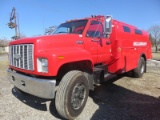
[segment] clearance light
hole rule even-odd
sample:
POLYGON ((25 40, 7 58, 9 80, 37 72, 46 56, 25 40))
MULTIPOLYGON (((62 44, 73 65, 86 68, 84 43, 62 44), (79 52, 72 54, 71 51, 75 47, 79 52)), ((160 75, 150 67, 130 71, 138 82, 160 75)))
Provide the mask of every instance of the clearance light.
POLYGON ((58 59, 64 59, 64 56, 58 56, 58 59))

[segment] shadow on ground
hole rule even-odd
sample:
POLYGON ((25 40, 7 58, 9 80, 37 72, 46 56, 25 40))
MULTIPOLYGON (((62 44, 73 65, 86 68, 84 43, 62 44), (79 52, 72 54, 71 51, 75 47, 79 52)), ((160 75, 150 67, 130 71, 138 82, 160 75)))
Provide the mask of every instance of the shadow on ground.
MULTIPOLYGON (((93 115, 91 119, 92 120, 159 120, 160 118, 160 98, 156 98, 151 96, 140 94, 129 90, 120 86, 115 85, 117 84, 111 83, 119 79, 120 78, 116 77, 108 82, 104 83, 100 86, 95 88, 94 92, 90 92, 90 96, 93 100, 99 107, 99 108, 93 115)), ((55 117, 59 119, 62 119, 58 114, 55 107, 54 102, 54 101, 39 98, 30 95, 26 96, 18 92, 13 88, 12 90, 12 94, 21 101, 27 105, 33 108, 43 111, 47 111, 47 106, 46 101, 51 101, 49 107, 50 113, 55 117)))
MULTIPOLYGON (((95 112, 91 119, 92 120, 160 120, 160 98, 157 98, 150 96, 134 92, 110 82, 107 82, 98 87, 92 92, 91 91, 90 96, 97 105, 99 105, 99 109, 95 112)), ((117 80, 117 78, 116 78, 111 81, 113 81, 117 80)))
POLYGON ((25 104, 35 109, 43 111, 47 111, 47 102, 50 102, 49 106, 49 110, 51 114, 55 117, 59 119, 62 119, 57 112, 55 107, 54 100, 46 99, 39 98, 35 96, 30 95, 26 93, 25 94, 20 92, 20 91, 17 90, 17 88, 13 88, 12 90, 12 94, 18 99, 25 104))

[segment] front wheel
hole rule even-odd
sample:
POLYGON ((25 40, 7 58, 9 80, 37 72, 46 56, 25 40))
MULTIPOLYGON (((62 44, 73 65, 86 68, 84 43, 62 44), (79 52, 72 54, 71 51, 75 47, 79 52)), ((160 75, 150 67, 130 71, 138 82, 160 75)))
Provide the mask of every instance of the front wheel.
POLYGON ((138 64, 137 68, 134 69, 133 72, 134 77, 138 78, 142 77, 145 71, 146 67, 146 62, 144 58, 142 57, 141 57, 138 64))
POLYGON ((55 101, 56 108, 59 114, 63 117, 67 119, 75 119, 82 111, 83 110, 87 100, 89 92, 88 81, 83 72, 75 70, 74 70, 65 74, 61 81, 57 90, 55 101))

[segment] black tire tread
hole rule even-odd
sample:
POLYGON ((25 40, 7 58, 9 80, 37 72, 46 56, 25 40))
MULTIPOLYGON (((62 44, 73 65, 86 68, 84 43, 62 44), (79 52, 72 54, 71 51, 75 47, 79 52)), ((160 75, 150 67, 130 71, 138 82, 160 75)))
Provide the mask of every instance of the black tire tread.
POLYGON ((61 116, 68 119, 69 116, 66 114, 65 109, 65 104, 64 106, 65 100, 65 91, 67 90, 67 86, 68 86, 72 77, 76 74, 82 71, 74 70, 73 71, 69 71, 66 75, 65 74, 61 81, 57 90, 55 101, 56 108, 58 112, 60 115, 61 116))
POLYGON ((141 71, 141 64, 144 64, 145 64, 145 59, 142 57, 141 57, 138 64, 137 69, 136 67, 133 71, 133 76, 137 78, 141 78, 142 77, 144 72, 142 74, 141 71), (144 63, 143 63, 143 62, 144 62, 144 63))

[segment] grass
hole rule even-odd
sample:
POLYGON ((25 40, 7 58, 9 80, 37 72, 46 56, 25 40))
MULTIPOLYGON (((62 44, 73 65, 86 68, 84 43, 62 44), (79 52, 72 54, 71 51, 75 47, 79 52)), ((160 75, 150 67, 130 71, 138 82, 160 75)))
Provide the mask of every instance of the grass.
POLYGON ((160 52, 154 53, 156 52, 152 53, 152 57, 154 58, 151 59, 160 60, 160 52))
POLYGON ((8 65, 8 61, 0 61, 0 69, 4 69, 7 68, 8 65))
POLYGON ((0 55, 4 55, 9 53, 6 52, 1 52, 0 50, 0 55))

